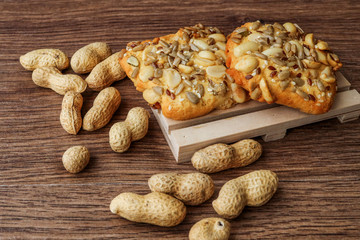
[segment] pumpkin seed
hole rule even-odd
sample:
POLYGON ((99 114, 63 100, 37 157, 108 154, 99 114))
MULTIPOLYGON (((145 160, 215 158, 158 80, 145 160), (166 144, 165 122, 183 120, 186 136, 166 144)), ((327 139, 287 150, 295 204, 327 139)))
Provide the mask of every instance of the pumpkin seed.
POLYGON ((281 81, 280 83, 280 87, 283 92, 288 86, 290 82, 290 80, 284 80, 286 81, 281 81))
POLYGON ((279 81, 280 79, 281 81, 286 79, 289 78, 290 74, 290 71, 286 70, 282 70, 284 71, 280 71, 278 74, 279 81))
POLYGON ((127 63, 135 67, 138 67, 139 66, 139 62, 137 58, 135 56, 131 56, 127 59, 127 63))
POLYGON ((188 91, 186 92, 185 92, 187 99, 194 104, 200 103, 198 102, 200 101, 199 97, 194 94, 194 93, 188 91))
POLYGON ((296 83, 296 85, 300 87, 304 85, 305 83, 305 81, 300 78, 297 77, 292 80, 296 83))

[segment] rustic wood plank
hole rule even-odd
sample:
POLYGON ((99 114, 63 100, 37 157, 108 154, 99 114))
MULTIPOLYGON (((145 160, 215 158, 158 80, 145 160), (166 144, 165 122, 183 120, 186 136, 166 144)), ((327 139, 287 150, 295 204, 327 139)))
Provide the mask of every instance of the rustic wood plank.
POLYGON ((279 136, 268 140, 277 140, 284 136, 284 132, 288 129, 336 117, 344 114, 360 111, 360 94, 355 90, 351 90, 338 93, 330 111, 324 114, 318 115, 310 115, 285 106, 281 106, 249 113, 189 127, 171 131, 172 149, 176 149, 174 153, 175 157, 178 162, 190 161, 192 155, 196 151, 208 145, 220 142, 231 143, 246 138, 268 135, 277 135, 279 136))
MULTIPOLYGON (((113 85, 121 92, 123 101, 111 122, 104 128, 92 133, 81 130, 79 136, 69 136, 61 127, 58 121, 62 97, 49 90, 35 86, 31 80, 31 72, 25 71, 19 64, 18 57, 32 49, 50 47, 62 49, 70 56, 83 45, 96 41, 107 41, 115 51, 122 49, 128 41, 148 39, 161 35, 172 33, 185 25, 192 25, 198 22, 219 27, 227 35, 243 21, 261 19, 267 22, 297 22, 306 32, 315 32, 315 37, 326 41, 339 56, 345 66, 340 70, 352 84, 352 88, 360 91, 359 72, 360 46, 360 4, 355 0, 343 1, 283 1, 271 2, 263 0, 225 1, 220 0, 202 1, 195 0, 178 2, 161 0, 157 1, 104 1, 60 0, 53 2, 42 0, 18 1, 5 0, 0 2, 0 77, 1 81, 0 94, 0 239, 185 239, 192 224, 203 218, 216 216, 209 201, 198 207, 190 207, 185 222, 174 228, 165 228, 128 222, 111 214, 108 209, 109 201, 121 191, 148 192, 146 181, 153 174, 169 171, 188 172, 195 171, 189 163, 177 165, 153 114, 150 120, 150 129, 146 138, 133 143, 128 152, 120 155, 111 151, 108 144, 108 131, 113 123, 124 120, 129 109, 138 105, 150 109, 128 78, 113 85), (61 164, 62 153, 70 146, 81 143, 89 147, 92 161, 84 171, 76 175, 66 173, 61 164)), ((231 239, 357 239, 360 235, 360 180, 360 120, 340 124, 336 118, 289 130, 283 141, 265 142, 258 138, 264 148, 263 156, 256 162, 245 168, 230 170, 211 175, 215 182, 216 192, 211 201, 215 198, 220 188, 226 181, 253 170, 270 169, 278 173, 280 180, 280 189, 268 204, 260 208, 247 208, 239 218, 231 221, 233 227, 231 239)), ((85 100, 83 114, 90 108, 97 93, 89 90, 83 94, 85 100)))

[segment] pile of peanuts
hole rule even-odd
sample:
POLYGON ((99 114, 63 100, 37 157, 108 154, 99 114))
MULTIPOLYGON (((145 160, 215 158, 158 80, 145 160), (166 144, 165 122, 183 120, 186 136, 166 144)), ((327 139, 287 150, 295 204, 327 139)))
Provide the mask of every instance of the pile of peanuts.
MULTIPOLYGON (((82 127, 85 131, 95 131, 107 125, 119 107, 121 102, 121 96, 118 90, 109 85, 126 77, 125 73, 121 67, 119 61, 125 50, 112 54, 112 50, 108 44, 103 42, 94 42, 83 47, 74 53, 70 61, 64 52, 58 49, 40 49, 29 52, 20 57, 20 63, 26 69, 32 71, 32 80, 38 86, 51 89, 60 95, 64 95, 60 117, 60 121, 61 125, 66 132, 70 134, 76 135, 82 127), (100 92, 95 99, 92 106, 85 115, 83 119, 81 115, 81 110, 83 103, 83 98, 81 94, 88 88, 100 92), (80 74, 85 74, 89 73, 85 80, 81 76, 74 74, 62 74, 62 70, 66 69, 70 66, 75 73, 80 74)), ((130 110, 125 121, 114 124, 109 133, 109 142, 112 149, 116 152, 124 152, 129 148, 132 141, 140 140, 146 135, 148 128, 148 120, 150 116, 148 111, 141 107, 137 107, 130 110)), ((63 156, 63 164, 66 170, 72 173, 77 173, 83 170, 89 162, 90 156, 88 149, 84 146, 75 146, 68 149, 63 156)))
MULTIPOLYGON (((110 85, 116 81, 123 79, 126 75, 119 63, 124 51, 113 54, 107 43, 97 42, 88 45, 75 52, 70 63, 68 57, 61 51, 57 49, 41 49, 30 52, 20 57, 20 63, 25 69, 33 71, 32 78, 35 84, 42 87, 49 88, 64 96, 60 116, 60 123, 66 132, 76 135, 81 127, 87 131, 94 131, 107 125, 118 108, 121 102, 121 96, 118 90, 110 85), (83 100, 81 93, 85 91, 87 87, 99 92, 91 107, 82 120, 81 111, 83 100), (73 74, 62 74, 61 70, 68 68, 70 64, 75 73, 82 74, 89 73, 85 80, 80 76, 73 74)), ((217 172, 232 168, 244 167, 256 161, 262 155, 262 146, 254 140, 246 139, 230 145, 220 143, 209 146, 196 152, 191 159, 192 164, 199 172, 184 174, 172 172, 153 175, 148 181, 151 193, 144 196, 129 192, 121 193, 112 200, 110 206, 111 212, 131 221, 147 223, 160 226, 171 227, 180 224, 186 216, 186 205, 195 206, 199 205, 211 198, 214 193, 214 182, 208 174, 217 172)), ((225 219, 234 219, 240 215, 245 206, 261 206, 268 202, 277 190, 278 178, 276 174, 269 170, 257 170, 229 181, 223 185, 216 200, 212 204, 214 209, 222 218, 213 217, 203 219, 195 224, 190 230, 189 235, 190 240, 228 239, 230 235, 230 223, 225 219)), ((125 121, 116 123, 111 128, 109 132, 109 142, 113 151, 121 153, 128 150, 132 141, 140 140, 147 134, 150 115, 148 111, 140 107, 135 107, 129 111, 125 121)), ((72 146, 63 155, 62 161, 66 170, 71 173, 78 173, 86 167, 90 159, 90 154, 86 146, 72 146)))

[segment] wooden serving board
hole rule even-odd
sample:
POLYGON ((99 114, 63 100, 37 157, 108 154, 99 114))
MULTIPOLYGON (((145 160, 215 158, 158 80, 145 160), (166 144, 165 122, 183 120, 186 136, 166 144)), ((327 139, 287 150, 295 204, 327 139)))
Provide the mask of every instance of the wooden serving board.
POLYGON ((324 114, 318 115, 310 115, 288 107, 275 104, 269 104, 252 101, 237 105, 229 109, 223 110, 216 110, 204 116, 184 121, 178 121, 166 118, 162 114, 160 110, 153 109, 154 114, 177 162, 185 162, 190 160, 194 152, 202 148, 215 143, 231 143, 246 138, 261 136, 264 141, 273 141, 283 138, 286 134, 287 129, 325 120, 337 117, 341 123, 358 119, 360 114, 360 94, 355 90, 350 90, 351 83, 338 71, 336 75, 338 86, 338 91, 333 105, 330 111, 324 114))

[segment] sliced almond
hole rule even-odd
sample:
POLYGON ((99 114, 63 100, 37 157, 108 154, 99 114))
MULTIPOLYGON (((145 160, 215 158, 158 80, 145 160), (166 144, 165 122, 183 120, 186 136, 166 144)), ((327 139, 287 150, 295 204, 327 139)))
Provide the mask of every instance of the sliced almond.
POLYGON ((214 34, 212 34, 207 37, 212 38, 217 42, 224 42, 226 41, 226 37, 222 34, 218 33, 214 34))
POLYGON ((242 87, 235 83, 232 83, 231 85, 232 95, 232 99, 237 103, 244 103, 246 100, 246 93, 244 89, 242 87))
POLYGON ((249 51, 258 51, 259 47, 259 44, 251 41, 247 42, 245 42, 234 48, 234 54, 236 57, 240 57, 247 53, 249 51))
POLYGON ((223 78, 226 72, 225 73, 226 67, 222 65, 216 65, 214 66, 210 66, 206 68, 206 72, 209 77, 216 78, 223 78))
POLYGON ((167 85, 170 89, 174 89, 180 84, 181 80, 181 76, 178 71, 177 71, 174 69, 165 69, 163 72, 163 78, 165 81, 167 85))
POLYGON ((276 48, 270 48, 262 52, 262 54, 263 54, 269 57, 275 57, 279 55, 282 55, 283 54, 283 50, 282 48, 278 48, 274 47, 276 48))
POLYGON ((306 59, 302 60, 302 61, 307 68, 316 69, 320 67, 321 65, 321 63, 313 61, 306 59))
POLYGON ((194 63, 198 65, 198 66, 207 67, 215 64, 215 61, 209 60, 210 59, 200 58, 199 56, 194 59, 194 63))
POLYGON ((223 42, 216 42, 216 44, 215 45, 221 50, 225 51, 226 47, 226 44, 223 42))
POLYGON ((226 61, 226 56, 225 51, 221 50, 217 50, 216 52, 215 50, 215 55, 222 58, 222 59, 226 61))
POLYGON ((327 42, 322 41, 318 41, 318 43, 316 45, 319 50, 323 50, 324 51, 325 50, 329 50, 329 47, 327 42))
POLYGON ((315 49, 316 51, 318 61, 326 65, 330 65, 329 64, 327 60, 327 56, 326 53, 318 49, 315 49))
POLYGON ((283 25, 283 26, 286 30, 287 31, 291 33, 292 34, 297 32, 297 28, 296 27, 293 23, 288 22, 284 24, 283 25))
POLYGON ((305 44, 311 48, 314 48, 315 47, 314 42, 314 37, 313 33, 310 33, 306 35, 305 38, 305 44))
POLYGON ((262 95, 267 103, 271 103, 273 102, 273 98, 270 92, 267 84, 265 80, 263 79, 261 79, 259 85, 262 92, 262 95))
POLYGON ((150 104, 154 104, 160 100, 161 96, 157 94, 157 93, 152 90, 154 89, 146 89, 143 93, 143 98, 150 104))
POLYGON ((201 50, 206 50, 210 47, 209 46, 205 41, 197 39, 196 38, 193 42, 193 44, 199 48, 201 50))
POLYGON ((193 67, 184 65, 182 64, 181 63, 178 67, 178 68, 180 71, 180 72, 188 74, 192 72, 193 71, 193 67))
POLYGON ((325 67, 323 71, 322 71, 320 75, 320 79, 328 83, 334 83, 336 79, 335 79, 334 75, 333 75, 330 67, 328 66, 326 67, 325 67))
POLYGON ((244 73, 249 73, 253 71, 257 67, 259 63, 257 59, 254 57, 248 55, 244 55, 246 56, 241 57, 236 65, 235 64, 235 69, 239 71, 246 72, 244 73))
POLYGON ((139 77, 141 81, 145 82, 149 81, 149 78, 152 78, 154 75, 154 68, 151 66, 144 66, 140 68, 140 70, 139 77))
POLYGON ((210 51, 200 51, 198 55, 202 58, 212 60, 216 60, 216 57, 214 53, 210 51))

